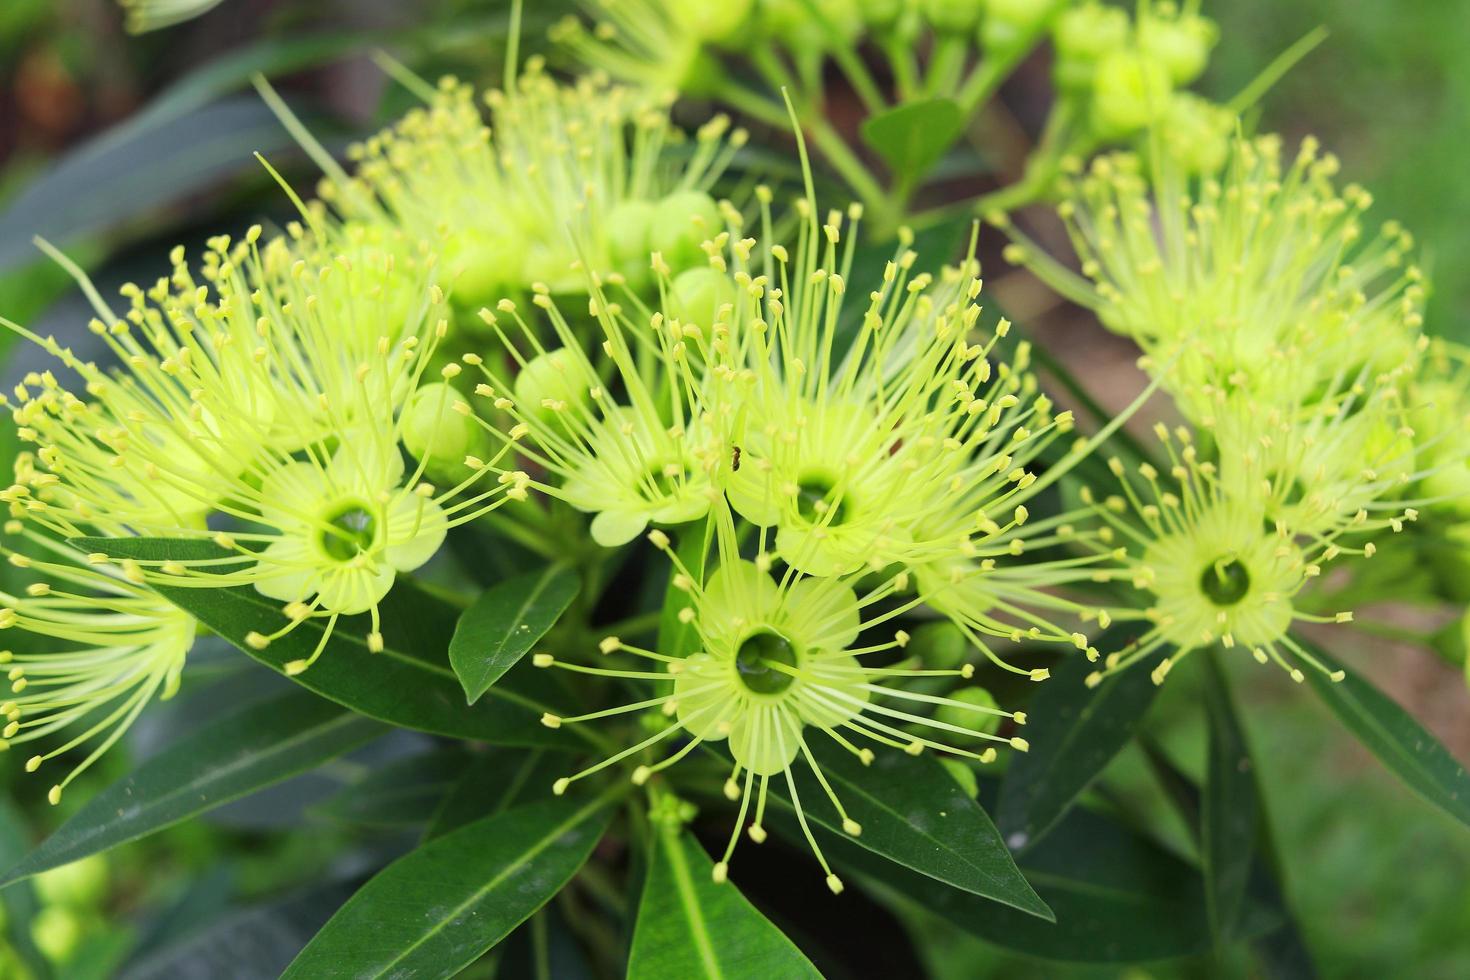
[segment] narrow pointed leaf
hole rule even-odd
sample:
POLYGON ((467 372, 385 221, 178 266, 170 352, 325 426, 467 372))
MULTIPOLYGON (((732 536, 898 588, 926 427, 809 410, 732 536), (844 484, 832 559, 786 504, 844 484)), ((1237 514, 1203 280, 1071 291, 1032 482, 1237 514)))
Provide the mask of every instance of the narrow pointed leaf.
POLYGON ((627 971, 628 980, 662 980, 668 978, 719 980, 749 977, 791 978, 818 978, 822 976, 793 943, 746 900, 731 882, 717 884, 712 880, 713 862, 689 832, 663 825, 655 833, 651 860, 638 912, 627 971))
POLYGON ((937 97, 898 106, 873 116, 864 122, 862 129, 863 138, 884 160, 892 171, 902 179, 914 183, 922 180, 959 136, 964 124, 963 113, 952 99, 937 97))
POLYGON ((585 862, 610 821, 606 798, 560 798, 519 808, 475 822, 417 848, 380 872, 337 912, 284 972, 285 980, 326 977, 383 978, 450 978, 496 944, 558 892, 585 862))
POLYGON ((154 832, 311 769, 386 733, 386 727, 305 692, 293 690, 278 698, 252 706, 219 721, 152 757, 130 776, 99 793, 0 880, 0 885, 69 863, 154 832))
MULTIPOLYGON (((565 738, 539 724, 540 714, 556 708, 547 701, 556 697, 548 679, 525 667, 493 687, 494 698, 468 707, 446 654, 459 612, 453 606, 401 581, 379 605, 385 649, 372 654, 365 641, 372 628, 367 615, 339 619, 317 663, 291 679, 309 690, 370 717, 402 727, 438 734, 499 744, 531 746, 565 744, 565 738)), ((222 588, 157 585, 154 590, 256 660, 284 673, 284 664, 311 656, 326 629, 322 620, 308 620, 260 651, 245 642, 249 633, 273 634, 286 623, 279 604, 247 586, 222 588)), ((208 541, 147 538, 83 538, 72 541, 80 550, 145 561, 194 560, 225 556, 227 552, 208 541)))
POLYGON ((1206 657, 1209 669, 1204 695, 1209 735, 1206 779, 1201 806, 1201 852, 1206 889, 1207 910, 1217 945, 1224 945, 1234 938, 1241 908, 1253 870, 1259 812, 1253 763, 1217 658, 1212 654, 1206 657))
POLYGON ((567 764, 565 755, 544 750, 513 750, 499 749, 483 754, 467 767, 446 796, 431 821, 425 835, 429 839, 441 836, 469 823, 500 813, 514 806, 550 799, 554 780, 566 774, 567 764))
MULTIPOLYGON (((1046 834, 1124 746, 1133 738, 1157 691, 1147 664, 1138 664, 1112 676, 1093 689, 1085 685, 1085 677, 1099 667, 1078 654, 1063 661, 1037 693, 1028 709, 1029 722, 1024 733, 1030 745, 1028 753, 1012 755, 996 809, 996 822, 1010 848, 1021 851, 1046 834)), ((1097 639, 1097 647, 1105 652, 1123 648, 1130 634, 1118 628, 1097 639)))
POLYGON ((421 827, 427 825, 471 762, 471 757, 459 745, 417 753, 374 767, 362 777, 310 809, 312 815, 359 827, 392 828, 421 827))
MULTIPOLYGON (((1349 671, 1341 682, 1334 682, 1314 668, 1303 671, 1311 686, 1345 726, 1386 766, 1419 795, 1463 823, 1470 825, 1470 775, 1440 742, 1402 708, 1368 681, 1349 671)), ((1299 639, 1328 670, 1344 669, 1335 659, 1299 639)))
MULTIPOLYGON (((850 817, 861 826, 861 835, 850 838, 856 846, 956 888, 1015 908, 1026 914, 1049 920, 1053 914, 1022 874, 986 812, 966 794, 938 761, 926 755, 914 757, 897 750, 878 752, 872 764, 866 767, 849 752, 826 739, 811 746, 813 755, 850 817)), ((845 837, 841 821, 822 788, 800 760, 793 767, 800 802, 808 820, 845 837)), ((790 808, 790 795, 783 776, 771 780, 776 799, 790 808)))
POLYGON ((552 565, 544 569, 515 577, 486 590, 459 618, 449 646, 449 659, 462 686, 469 704, 473 704, 532 648, 554 624, 578 593, 581 584, 574 572, 564 566, 552 565))

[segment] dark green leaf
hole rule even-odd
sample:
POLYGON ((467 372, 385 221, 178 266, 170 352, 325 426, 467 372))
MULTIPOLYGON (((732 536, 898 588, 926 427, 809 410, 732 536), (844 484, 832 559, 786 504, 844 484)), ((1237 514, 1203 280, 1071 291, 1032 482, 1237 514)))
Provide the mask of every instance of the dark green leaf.
POLYGON ((470 762, 470 757, 462 748, 454 747, 424 752, 397 759, 375 768, 328 799, 312 808, 312 814, 361 827, 392 828, 423 826, 431 820, 470 762))
POLYGON ((1102 816, 1083 809, 1074 809, 1056 826, 1045 843, 1022 856, 1021 868, 1056 915, 1055 925, 992 903, 955 889, 936 886, 933 881, 880 860, 850 842, 826 836, 824 846, 832 845, 834 860, 846 868, 862 872, 968 932, 1004 948, 1041 959, 1095 963, 1134 963, 1196 955, 1210 949, 1211 937, 1203 911, 1203 885, 1198 873, 1180 860, 1102 816))
MULTIPOLYGON (((40 907, 33 888, 29 882, 0 890, 0 950, 7 949, 39 980, 50 977, 52 972, 48 961, 35 945, 31 930, 32 922, 40 907)), ((30 847, 29 831, 20 813, 9 800, 0 800, 0 865, 8 867, 21 859, 30 847)))
MULTIPOLYGON (((1367 681, 1352 673, 1335 683, 1314 668, 1304 672, 1309 683, 1349 730, 1383 763, 1418 794, 1465 824, 1470 825, 1470 776, 1441 743, 1398 705, 1367 681)), ((1332 657, 1298 639, 1330 671, 1343 669, 1332 657)))
POLYGON ((501 940, 564 886, 583 864, 608 825, 607 796, 594 799, 562 797, 518 808, 472 823, 419 847, 382 870, 345 904, 292 963, 282 977, 303 980, 328 976, 426 978, 451 977, 501 940))
MULTIPOLYGON (((679 614, 690 602, 688 593, 677 588, 673 583, 674 572, 672 568, 662 607, 656 646, 657 650, 669 656, 684 656, 698 649, 698 634, 694 624, 680 621, 679 614)), ((712 526, 706 519, 684 525, 678 533, 677 555, 684 568, 695 578, 697 584, 702 583, 712 526)))
POLYGON ((628 980, 662 980, 666 978, 738 978, 749 977, 796 978, 821 976, 796 946, 745 899, 733 884, 712 881, 713 863, 692 835, 666 823, 655 830, 651 861, 638 912, 627 971, 628 980))
MULTIPOLYGON (((565 738, 539 724, 539 715, 554 708, 545 699, 555 697, 549 679, 525 667, 491 688, 494 700, 468 707, 446 654, 459 612, 454 607, 401 581, 379 605, 385 649, 370 654, 365 640, 372 628, 367 615, 339 619, 318 662, 292 679, 305 688, 378 720, 436 734, 501 744, 534 746, 564 744, 565 738)), ((285 622, 279 603, 265 597, 251 587, 213 588, 157 586, 157 592, 255 659, 283 673, 285 663, 309 657, 321 640, 326 623, 316 618, 305 622, 261 651, 244 641, 249 632, 275 633, 285 622)), ((83 538, 72 542, 84 551, 149 561, 208 559, 228 554, 211 542, 194 540, 83 538)))
POLYGON ((552 627, 578 593, 580 585, 577 575, 563 565, 552 565, 544 569, 514 577, 487 590, 460 616, 449 646, 449 659, 470 703, 474 704, 493 685, 552 627))
POLYGON ((1208 665, 1205 701, 1209 730, 1207 773, 1201 808, 1201 853, 1206 887, 1207 909, 1217 945, 1223 945, 1234 939, 1240 911, 1252 873, 1259 811, 1252 760, 1217 658, 1212 650, 1205 658, 1208 665))
POLYGON ((918 184, 949 148, 960 134, 964 123, 962 111, 953 100, 941 96, 898 106, 868 118, 862 125, 863 138, 883 159, 899 180, 912 186, 918 184))
POLYGON ((538 750, 494 750, 482 754, 466 768, 435 814, 426 833, 426 839, 438 837, 476 820, 497 814, 525 802, 533 802, 549 798, 554 780, 565 774, 566 764, 564 755, 538 750))
POLYGON ((96 795, 51 836, 0 879, 0 885, 56 867, 143 836, 313 768, 387 732, 385 726, 346 711, 332 703, 298 690, 250 707, 221 720, 152 757, 128 777, 96 795))
MULTIPOLYGON (((1030 749, 1011 758, 997 807, 996 819, 1005 840, 1016 851, 1031 846, 1049 830, 1133 736, 1157 692, 1147 664, 1137 664, 1104 680, 1097 688, 1088 688, 1083 681, 1098 667, 1079 655, 1066 658, 1039 690, 1028 708, 1028 723, 1025 733, 1030 749)), ((1097 640, 1097 647, 1105 652, 1123 647, 1130 634, 1121 628, 1107 632, 1097 640)))
MULTIPOLYGON (((926 755, 914 757, 898 750, 878 751, 871 765, 865 767, 852 753, 825 739, 812 745, 812 754, 850 817, 862 827, 860 835, 850 839, 858 846, 936 880, 1049 921, 1053 914, 1020 872, 990 818, 974 799, 968 797, 938 761, 926 755)), ((807 768, 794 765, 799 799, 809 821, 842 835, 842 821, 807 768)), ((791 806, 785 780, 776 778, 771 784, 783 806, 791 806)))

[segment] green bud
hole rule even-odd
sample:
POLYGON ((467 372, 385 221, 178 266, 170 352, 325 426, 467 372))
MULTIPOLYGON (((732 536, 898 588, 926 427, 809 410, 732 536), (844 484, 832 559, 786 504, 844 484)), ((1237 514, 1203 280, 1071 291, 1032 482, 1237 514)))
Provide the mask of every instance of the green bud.
POLYGON ((955 781, 965 792, 969 797, 973 798, 977 796, 979 791, 978 779, 974 771, 960 759, 939 755, 939 760, 955 781))
MULTIPOLYGON (((807 5, 808 0, 762 0, 762 25, 766 33, 792 51, 821 52, 830 47, 830 38, 823 26, 812 14, 807 5)), ((840 36, 849 41, 856 39, 863 29, 863 14, 858 5, 849 0, 815 0, 816 7, 827 21, 835 28, 840 36)))
POLYGON ((729 276, 713 268, 707 267, 689 269, 679 274, 672 283, 673 312, 684 322, 708 328, 714 323, 720 307, 734 302, 736 297, 735 288, 729 276))
POLYGON ((424 385, 411 396, 401 416, 402 440, 409 453, 419 460, 432 465, 449 466, 461 464, 467 455, 475 454, 484 437, 479 425, 472 417, 455 410, 454 405, 466 402, 465 398, 448 383, 438 382, 424 385))
POLYGON ((905 0, 857 0, 857 8, 865 23, 870 26, 885 27, 892 25, 904 11, 906 6, 905 0))
POLYGON ((943 620, 924 623, 916 627, 912 632, 906 651, 926 666, 938 669, 956 669, 967 660, 971 650, 970 642, 958 628, 948 621, 943 620))
POLYGON ((1058 88, 1069 91, 1077 91, 1091 87, 1098 62, 1106 54, 1127 44, 1131 26, 1127 14, 1120 9, 1090 0, 1085 4, 1062 11, 1053 23, 1052 38, 1056 56, 1054 74, 1058 88))
POLYGON ((985 0, 920 0, 920 7, 924 17, 937 32, 958 34, 971 32, 976 29, 985 6, 985 0))
POLYGON ((1199 15, 1187 14, 1168 19, 1155 16, 1147 16, 1139 22, 1138 41, 1140 49, 1163 64, 1175 85, 1186 85, 1198 78, 1207 66, 1209 54, 1219 36, 1215 23, 1199 15))
POLYGON ((721 0, 714 2, 707 0, 672 0, 668 8, 678 26, 702 41, 719 43, 728 41, 735 37, 746 24, 755 6, 755 0, 721 0))
POLYGON ((533 358, 521 369, 514 382, 515 399, 521 411, 527 414, 538 414, 545 418, 553 417, 557 412, 556 405, 566 405, 559 411, 570 411, 588 399, 589 387, 585 369, 576 352, 563 348, 555 348, 533 358))
POLYGON ((93 855, 83 859, 43 872, 32 879, 38 898, 46 905, 61 905, 84 909, 93 907, 101 903, 107 892, 109 874, 106 859, 100 855, 93 855))
MULTIPOLYGON (((953 725, 986 734, 994 734, 999 728, 1002 719, 1000 715, 966 709, 957 705, 941 705, 935 713, 935 720, 945 724, 953 725)), ((979 708, 996 709, 997 703, 993 697, 986 689, 978 687, 967 687, 955 692, 950 696, 952 700, 979 708)))
POLYGON ((452 297, 456 305, 463 309, 474 310, 492 305, 501 298, 507 288, 520 285, 525 278, 523 251, 512 236, 473 230, 458 234, 446 244, 441 255, 443 266, 452 275, 452 297))
POLYGON ((1095 77, 1091 119, 1095 134, 1105 140, 1125 137, 1146 127, 1161 117, 1168 107, 1172 87, 1168 73, 1162 63, 1135 50, 1119 49, 1104 56, 1098 65, 1095 77))
POLYGON ((667 263, 675 272, 707 264, 707 257, 700 246, 724 229, 724 223, 715 201, 705 192, 690 190, 674 193, 657 204, 649 224, 649 245, 651 250, 660 252, 667 263))
POLYGON ((41 909, 32 920, 30 925, 32 937, 36 947, 53 963, 62 964, 70 960, 82 938, 82 926, 76 914, 64 906, 49 906, 41 909))
POLYGON ((1171 95, 1161 129, 1165 153, 1185 172, 1193 175, 1218 173, 1223 167, 1229 154, 1231 136, 1237 119, 1229 110, 1193 93, 1177 92, 1171 95))
POLYGON ((620 202, 604 216, 603 222, 606 232, 611 261, 615 270, 623 274, 630 288, 641 292, 651 281, 650 254, 650 228, 657 210, 651 202, 637 200, 620 202))
POLYGON ((980 41, 987 54, 1011 53, 1034 43, 1038 35, 1056 15, 1060 7, 1060 0, 988 0, 985 16, 980 25, 980 41))

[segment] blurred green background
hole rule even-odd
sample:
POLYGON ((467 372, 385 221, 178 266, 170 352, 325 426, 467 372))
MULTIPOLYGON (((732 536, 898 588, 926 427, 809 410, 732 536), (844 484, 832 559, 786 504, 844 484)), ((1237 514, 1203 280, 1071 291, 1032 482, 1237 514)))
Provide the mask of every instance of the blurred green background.
MULTIPOLYGON (((383 44, 424 68, 491 80, 504 28, 504 5, 493 0, 340 0, 334 3, 234 2, 193 23, 146 38, 128 38, 111 0, 5 0, 0 5, 0 316, 57 330, 76 310, 52 305, 70 289, 65 275, 35 257, 28 238, 38 231, 54 236, 104 283, 157 274, 168 245, 243 224, 280 201, 249 153, 263 150, 306 189, 312 174, 247 86, 250 70, 287 74, 293 104, 305 107, 327 142, 366 131, 405 104, 369 61, 339 56, 383 44)), ((1432 271, 1431 331, 1470 341, 1470 182, 1465 179, 1470 140, 1470 0, 1234 0, 1204 4, 1223 31, 1204 90, 1228 98, 1292 41, 1322 23, 1330 38, 1266 96, 1260 126, 1297 136, 1313 131, 1343 158, 1345 174, 1373 190, 1380 218, 1397 217, 1418 235, 1432 271)), ((1287 875, 1288 892, 1323 977, 1470 978, 1470 838, 1449 819, 1423 805, 1367 757, 1313 699, 1303 697, 1276 673, 1238 662, 1234 671, 1287 875)), ((288 886, 316 882, 318 902, 228 918, 241 957, 297 948, 354 872, 324 863, 334 844, 361 830, 348 819, 309 808, 381 756, 344 762, 299 792, 293 806, 244 808, 158 836, 29 892, 8 890, 0 907, 11 949, 0 957, 0 978, 26 963, 34 975, 114 976, 127 959, 135 976, 176 976, 159 951, 179 948, 206 914, 271 900, 288 886)), ((1347 656, 1418 715, 1463 759, 1470 757, 1470 701, 1458 672, 1422 650, 1368 640, 1347 656)), ((1018 963, 956 932, 925 926, 918 947, 934 974, 945 978, 1246 976, 1243 963, 1206 963, 1120 971, 1018 963)), ((129 769, 126 753, 118 751, 52 811, 17 764, 0 768, 0 864, 5 864, 98 788, 129 769)), ((217 663, 131 738, 136 755, 187 731, 190 720, 269 682, 220 653, 217 663)), ((1181 670, 1155 708, 1156 731, 1177 765, 1196 774, 1202 769, 1203 739, 1190 671, 1181 670)), ((1168 820, 1136 750, 1110 770, 1115 806, 1168 820)), ((532 3, 532 36, 566 4, 532 3)))

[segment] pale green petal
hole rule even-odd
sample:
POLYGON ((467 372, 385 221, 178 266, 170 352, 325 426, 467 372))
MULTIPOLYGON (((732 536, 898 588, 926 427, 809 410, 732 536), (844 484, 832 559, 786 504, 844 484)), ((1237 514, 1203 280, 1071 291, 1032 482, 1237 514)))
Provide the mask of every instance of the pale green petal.
POLYGON ((799 686, 794 702, 798 712, 805 723, 822 728, 834 728, 857 716, 869 700, 871 694, 862 687, 869 681, 855 657, 848 656, 808 661, 803 667, 803 675, 798 682, 799 686))
POLYGON ((366 563, 359 565, 345 564, 324 574, 318 595, 322 609, 328 612, 349 615, 365 612, 383 598, 391 588, 395 579, 395 570, 383 561, 373 565, 366 563))
POLYGON ((783 706, 755 703, 737 717, 732 724, 729 737, 731 751, 737 763, 759 776, 769 776, 782 772, 795 760, 799 751, 801 723, 794 713, 783 706))
POLYGON ((317 591, 320 583, 321 570, 318 555, 302 537, 292 536, 278 539, 270 544, 260 555, 256 569, 259 576, 254 586, 261 594, 281 602, 306 601, 317 591))
POLYGON ((278 467, 267 474, 261 482, 261 515, 264 522, 281 530, 308 529, 314 516, 329 502, 332 496, 332 488, 324 471, 314 464, 305 462, 292 462, 278 467))
POLYGON ((625 544, 635 538, 648 526, 648 514, 640 512, 607 510, 597 514, 592 521, 590 527, 591 535, 595 542, 604 547, 612 548, 625 544))
POLYGON ((861 613, 857 597, 851 587, 835 579, 803 578, 788 589, 782 608, 784 619, 791 629, 790 638, 804 647, 837 650, 845 649, 855 641, 860 629, 861 613))
POLYGON ((695 653, 683 661, 683 668, 675 677, 674 689, 677 717, 691 735, 708 740, 719 740, 727 737, 727 727, 740 710, 742 701, 740 683, 731 664, 717 660, 705 653, 695 653))
POLYGON ((388 505, 385 558, 388 565, 399 571, 412 571, 432 558, 444 541, 447 531, 447 521, 441 508, 435 501, 401 490, 388 505))

